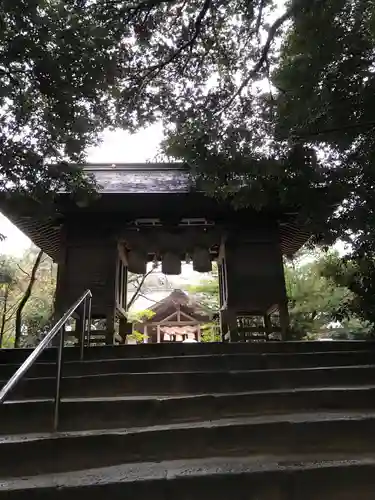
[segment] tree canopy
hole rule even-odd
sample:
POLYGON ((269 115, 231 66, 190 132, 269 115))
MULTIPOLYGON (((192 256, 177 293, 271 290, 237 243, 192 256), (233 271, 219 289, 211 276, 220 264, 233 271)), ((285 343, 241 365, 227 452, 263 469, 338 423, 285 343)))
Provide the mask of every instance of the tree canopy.
POLYGON ((136 2, 113 0, 106 2, 95 0, 35 0, 20 2, 4 1, 0 8, 0 71, 2 82, 0 101, 0 134, 2 178, 2 190, 23 189, 36 195, 66 183, 79 190, 85 185, 78 171, 62 161, 81 162, 86 147, 95 142, 104 127, 121 127, 132 130, 162 118, 169 136, 164 152, 187 160, 210 180, 213 175, 215 191, 220 185, 224 195, 238 189, 238 178, 230 175, 234 164, 242 177, 246 177, 249 185, 256 175, 268 185, 276 175, 284 175, 288 157, 284 158, 276 173, 264 175, 265 168, 275 157, 264 143, 271 116, 260 93, 253 90, 254 82, 268 76, 273 54, 271 47, 284 22, 293 16, 302 0, 294 0, 278 18, 273 13, 277 4, 271 0, 191 0, 147 0, 136 2), (55 168, 47 167, 52 162, 60 165, 55 168), (229 187, 225 192, 223 178, 229 187))
POLYGON ((333 212, 328 222, 335 235, 351 237, 356 247, 369 250, 373 245, 374 198, 373 193, 374 171, 374 121, 372 109, 375 82, 374 63, 375 33, 375 7, 373 2, 357 0, 332 0, 318 3, 310 13, 296 16, 293 24, 283 42, 280 61, 273 75, 274 80, 279 90, 277 102, 276 139, 289 136, 291 132, 302 141, 313 146, 319 151, 321 168, 326 170, 328 183, 332 190, 340 190, 339 209, 333 212))
POLYGON ((373 0, 288 0, 284 3, 273 0, 106 0, 23 0, 16 2, 5 0, 0 4, 0 193, 26 193, 39 200, 61 188, 68 188, 78 195, 94 187, 93 180, 84 178, 79 167, 88 146, 95 144, 104 129, 120 127, 132 131, 158 120, 163 121, 166 136, 159 155, 184 161, 191 167, 192 175, 209 195, 231 199, 235 206, 294 208, 299 213, 304 225, 322 242, 329 243, 338 237, 352 241, 354 261, 367 260, 367 272, 372 272, 371 263, 374 258, 374 143, 372 105, 374 84, 375 9, 373 0))
POLYGON ((236 205, 292 205, 299 208, 314 231, 325 231, 328 221, 335 237, 349 231, 364 231, 370 223, 371 151, 371 101, 373 81, 374 9, 371 0, 290 0, 283 4, 274 0, 140 0, 133 2, 118 0, 34 0, 18 2, 4 1, 0 8, 0 73, 2 84, 0 99, 1 190, 23 189, 36 196, 65 184, 79 191, 88 187, 78 170, 65 162, 82 162, 87 146, 95 143, 105 127, 121 127, 133 131, 156 120, 163 120, 167 137, 162 148, 163 154, 186 161, 207 192, 219 196, 230 197, 236 205), (349 216, 354 205, 358 214, 355 224, 349 216), (340 214, 332 209, 340 205, 340 214))
POLYGON ((349 279, 338 280, 332 271, 332 264, 341 265, 341 260, 336 253, 331 253, 319 255, 312 261, 298 264, 286 263, 285 268, 286 287, 289 300, 290 328, 291 337, 297 339, 312 339, 321 337, 354 339, 365 338, 374 331, 374 323, 365 316, 359 307, 352 307, 358 303, 358 296, 350 286, 349 279))

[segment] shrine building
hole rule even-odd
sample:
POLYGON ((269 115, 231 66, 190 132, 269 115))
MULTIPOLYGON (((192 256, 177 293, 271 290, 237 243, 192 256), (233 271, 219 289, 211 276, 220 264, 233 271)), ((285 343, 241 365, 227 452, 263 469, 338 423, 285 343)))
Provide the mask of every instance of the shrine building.
POLYGON ((201 342, 202 328, 213 320, 214 313, 203 306, 193 298, 181 290, 175 289, 166 297, 147 308, 154 316, 141 322, 133 324, 133 328, 144 335, 144 343, 152 343, 175 342, 192 341, 201 342))
POLYGON ((279 332, 282 339, 287 339, 289 320, 283 266, 283 254, 292 255, 308 240, 309 234, 297 224, 298 209, 292 207, 288 212, 281 212, 270 203, 270 207, 260 212, 250 209, 236 210, 228 203, 207 196, 191 183, 188 169, 181 164, 145 164, 91 164, 84 167, 85 171, 94 175, 100 187, 98 196, 86 203, 76 203, 68 193, 57 195, 53 212, 46 212, 42 204, 29 200, 1 199, 0 209, 11 221, 58 264, 58 271, 55 308, 58 314, 63 314, 87 288, 92 291, 92 318, 105 320, 108 344, 114 340, 115 321, 119 321, 120 334, 127 329, 127 272, 145 274, 148 261, 161 261, 162 272, 168 275, 181 273, 181 262, 191 262, 195 271, 210 272, 213 261, 217 261, 219 273, 220 305, 220 322, 223 341, 246 341, 258 334, 267 339, 272 333, 279 332))

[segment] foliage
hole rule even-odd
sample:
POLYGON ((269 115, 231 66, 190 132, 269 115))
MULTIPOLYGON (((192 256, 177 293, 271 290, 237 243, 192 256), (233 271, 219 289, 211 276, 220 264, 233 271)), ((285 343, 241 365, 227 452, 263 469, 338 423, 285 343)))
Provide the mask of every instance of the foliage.
POLYGON ((29 277, 29 281, 24 293, 19 302, 17 306, 15 317, 15 338, 14 345, 16 348, 20 347, 20 344, 22 332, 22 323, 23 311, 27 303, 30 298, 36 280, 36 276, 43 256, 43 252, 44 251, 40 250, 37 255, 32 267, 29 277))
POLYGON ((286 287, 289 300, 289 309, 291 334, 295 338, 301 338, 321 333, 322 329, 327 327, 335 318, 336 311, 347 294, 347 290, 336 287, 320 275, 317 262, 307 263, 297 267, 290 265, 285 266, 286 287))
POLYGON ((331 270, 331 263, 340 263, 341 261, 337 253, 332 252, 327 254, 322 254, 314 261, 296 266, 289 264, 285 265, 286 284, 289 301, 289 308, 291 328, 291 333, 297 338, 315 338, 325 334, 333 338, 341 338, 364 337, 370 334, 372 329, 370 324, 358 308, 349 308, 349 304, 356 303, 356 297, 349 285, 349 281, 333 279, 333 274, 331 270))
POLYGON ((354 314, 371 325, 375 325, 375 265, 375 207, 373 191, 374 181, 374 143, 373 95, 375 84, 374 61, 375 33, 375 7, 373 2, 357 0, 330 0, 319 5, 309 14, 302 12, 296 16, 283 45, 280 63, 274 74, 274 81, 280 90, 277 101, 276 138, 285 137, 291 133, 302 142, 313 147, 319 152, 321 168, 327 171, 326 183, 330 191, 337 193, 338 207, 326 221, 324 232, 330 234, 330 239, 338 237, 351 243, 351 253, 340 260, 336 255, 325 262, 323 273, 337 285, 347 287, 353 293, 342 304, 338 315, 343 319, 354 314))
MULTIPOLYGON (((18 196, 26 193, 38 199, 67 185, 78 197, 92 186, 77 167, 68 166, 64 161, 83 162, 85 148, 94 143, 104 127, 121 127, 133 130, 159 119, 163 119, 166 135, 160 154, 184 161, 190 166, 193 177, 208 194, 229 200, 236 206, 286 208, 298 212, 302 224, 327 245, 338 237, 351 241, 353 251, 351 257, 325 271, 328 290, 333 282, 351 292, 343 301, 344 309, 365 321, 374 322, 375 271, 374 122, 373 118, 375 15, 374 1, 367 0, 289 0, 277 17, 274 11, 278 3, 274 0, 143 0, 137 2, 88 0, 4 0, 0 6, 0 167, 0 190, 18 196)), ((330 310, 331 304, 319 302, 321 283, 309 275, 296 282, 291 278, 291 289, 301 297, 291 303, 302 332, 325 316, 320 312, 311 319, 312 311, 330 310), (313 291, 310 313, 304 309, 305 297, 301 284, 313 291)), ((8 286, 11 295, 17 288, 18 279, 8 286)), ((206 299, 216 301, 215 294, 210 293, 206 299)))
POLYGON ((78 192, 88 188, 88 184, 82 176, 79 169, 67 165, 64 161, 81 162, 83 149, 94 142, 98 131, 111 124, 111 107, 110 98, 113 85, 110 77, 114 64, 109 49, 119 41, 119 35, 111 40, 102 34, 106 31, 105 22, 94 16, 85 6, 86 2, 74 1, 66 2, 51 0, 23 0, 16 2, 5 0, 0 7, 0 73, 2 82, 0 96, 0 162, 1 166, 0 191, 24 193, 40 198, 62 187, 74 188, 78 192), (56 168, 49 167, 51 163, 58 164, 56 168))
MULTIPOLYGON (((155 315, 154 311, 147 309, 140 311, 135 311, 129 312, 128 317, 128 321, 137 324, 151 319, 155 315)), ((133 329, 132 335, 128 335, 128 338, 134 340, 138 343, 142 343, 146 339, 150 337, 138 331, 133 329)))
POLYGON ((353 316, 360 319, 367 324, 370 331, 374 330, 375 324, 375 300, 372 292, 375 288, 375 261, 367 259, 360 259, 356 256, 354 257, 350 255, 344 258, 340 258, 336 255, 332 254, 322 261, 320 265, 320 273, 337 286, 343 288, 350 290, 350 292, 341 303, 336 314, 337 318, 342 321, 348 321, 353 316))
POLYGON ((212 321, 214 322, 207 323, 201 326, 201 341, 204 342, 221 342, 221 335, 219 325, 217 321, 212 321))
POLYGON ((0 98, 1 191, 26 192, 37 198, 67 185, 79 196, 89 187, 79 170, 63 161, 82 162, 84 149, 95 142, 104 127, 123 127, 131 131, 161 118, 165 124, 166 138, 162 148, 162 154, 188 162, 195 178, 208 194, 229 199, 237 206, 249 205, 259 209, 266 206, 297 208, 306 225, 316 232, 324 232, 328 222, 335 237, 346 229, 361 230, 374 219, 368 213, 372 141, 372 136, 354 127, 356 119, 371 122, 373 30, 373 2, 356 0, 290 0, 282 10, 275 0, 141 0, 137 2, 86 0, 40 0, 13 2, 7 0, 0 6, 0 71, 3 83, 0 98), (353 204, 362 204, 362 216, 350 219, 346 213, 353 204), (318 143, 320 148, 329 143, 329 153, 323 162, 312 146, 318 143), (315 128, 337 128, 346 132, 321 135, 315 128), (341 211, 340 217, 332 216, 332 205, 345 204, 349 206, 341 211), (277 56, 282 41, 282 58, 277 56), (349 182, 337 183, 344 176, 349 182), (329 26, 329 44, 325 39, 329 26), (47 167, 57 162, 58 168, 47 167), (348 88, 349 98, 343 98, 348 88))
POLYGON ((26 192, 38 198, 67 184, 81 194, 88 186, 79 169, 67 166, 64 161, 82 162, 84 149, 95 142, 104 127, 123 127, 131 131, 159 119, 163 120, 166 132, 162 154, 186 161, 204 190, 214 196, 228 198, 237 206, 295 207, 313 231, 333 236, 356 233, 358 240, 372 246, 373 199, 371 195, 373 151, 372 117, 374 26, 374 4, 369 0, 289 0, 282 9, 276 0, 141 0, 137 2, 88 0, 38 0, 15 2, 7 0, 0 6, 0 71, 2 79, 0 102, 0 190, 26 192), (47 167, 52 162, 60 164, 57 168, 47 167), (332 206, 341 207, 333 214, 332 206))
POLYGON ((140 322, 150 320, 155 314, 155 312, 151 310, 147 309, 140 311, 135 311, 129 312, 128 319, 132 322, 140 322))
POLYGON ((67 184, 79 192, 88 187, 79 169, 67 165, 64 161, 82 162, 85 148, 96 141, 99 133, 106 127, 121 127, 133 130, 159 119, 164 120, 169 141, 165 145, 165 153, 189 161, 202 176, 208 190, 220 186, 218 193, 224 196, 237 191, 244 177, 248 185, 241 193, 245 196, 250 186, 254 204, 265 201, 262 195, 264 185, 275 190, 280 174, 287 181, 285 169, 289 160, 275 161, 275 156, 264 150, 264 138, 269 128, 271 116, 266 99, 258 99, 259 91, 253 88, 253 84, 268 76, 274 56, 271 48, 284 23, 292 17, 301 0, 294 0, 278 19, 272 14, 278 4, 272 0, 140 0, 136 3, 119 0, 104 3, 99 0, 38 0, 15 2, 7 0, 0 6, 0 71, 3 83, 0 98, 0 142, 2 174, 0 190, 29 192, 34 196, 42 196, 67 184), (57 169, 47 166, 57 162, 57 169), (255 176, 260 178, 259 185, 255 183, 255 176))
POLYGON ((191 294, 195 297, 198 302, 207 308, 212 311, 219 311, 219 295, 218 272, 217 265, 213 264, 213 268, 211 273, 201 279, 199 283, 195 285, 189 285, 187 288, 187 292, 191 294))
MULTIPOLYGON (((2 285, 1 291, 0 316, 0 326, 3 338, 2 347, 13 347, 14 343, 15 329, 15 317, 18 306, 29 284, 31 271, 38 252, 36 248, 32 248, 20 258, 2 256, 0 262, 0 272, 6 271, 11 274, 12 279, 8 285, 2 285)), ((53 303, 56 279, 56 270, 51 260, 45 255, 41 261, 36 277, 36 280, 30 297, 26 303, 22 313, 22 328, 21 345, 35 345, 43 329, 48 323, 51 317, 53 310, 53 303)))
POLYGON ((164 99, 159 109, 165 120, 167 135, 163 148, 164 154, 187 162, 203 188, 211 195, 228 198, 237 206, 293 208, 299 212, 303 224, 328 245, 337 237, 353 239, 363 252, 372 246, 374 213, 373 190, 373 135, 372 100, 374 84, 374 4, 369 0, 333 0, 323 1, 291 0, 277 19, 270 14, 276 2, 202 2, 198 11, 196 2, 189 2, 185 18, 194 13, 196 22, 188 24, 193 32, 185 45, 177 42, 180 31, 172 22, 174 1, 161 19, 155 14, 159 6, 154 6, 150 14, 154 22, 148 32, 148 41, 140 50, 140 66, 161 48, 157 34, 163 26, 171 41, 169 45, 172 54, 149 71, 141 82, 144 102, 153 100, 147 92, 157 87, 164 99), (178 82, 172 90, 170 82, 178 82), (277 52, 281 44, 281 58, 277 52))
POLYGON ((368 0, 330 0, 326 2, 318 2, 309 13, 305 8, 296 14, 283 46, 279 65, 272 78, 279 89, 277 104, 276 138, 294 139, 314 147, 319 153, 321 167, 326 173, 326 183, 331 192, 335 192, 341 209, 335 211, 329 219, 327 229, 335 236, 350 238, 357 251, 364 252, 373 251, 374 219, 373 174, 374 146, 373 93, 375 84, 374 61, 375 25, 375 4, 368 0))
MULTIPOLYGON (((218 272, 217 266, 214 262, 212 272, 206 276, 202 277, 199 283, 194 285, 189 285, 186 290, 188 293, 193 295, 197 301, 209 310, 216 312, 219 312, 219 295, 218 272)), ((201 342, 221 342, 221 337, 218 319, 212 321, 201 326, 201 342)))

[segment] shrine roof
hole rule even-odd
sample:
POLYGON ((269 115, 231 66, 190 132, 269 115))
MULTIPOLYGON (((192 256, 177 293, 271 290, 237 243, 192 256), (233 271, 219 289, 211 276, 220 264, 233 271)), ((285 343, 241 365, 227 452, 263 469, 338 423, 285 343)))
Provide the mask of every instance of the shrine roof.
POLYGON ((169 192, 182 193, 190 191, 191 185, 188 168, 182 163, 135 163, 133 164, 89 164, 84 166, 84 171, 88 173, 93 174, 99 186, 99 192, 104 194, 117 193, 165 193, 169 192))
MULTIPOLYGON (((206 205, 215 206, 216 211, 217 200, 209 199, 195 189, 191 181, 188 165, 181 163, 130 163, 124 164, 99 163, 82 165, 85 172, 93 174, 99 186, 99 192, 104 195, 98 202, 94 203, 93 214, 97 217, 96 212, 107 214, 105 217, 117 210, 126 213, 125 219, 141 217, 148 218, 159 211, 169 211, 176 215, 180 214, 182 218, 210 216, 204 212, 206 205), (103 204, 99 205, 104 198, 107 203, 108 211, 103 211, 103 204), (124 203, 122 194, 126 198, 131 198, 130 202, 124 203)), ((1 200, 1 211, 38 246, 57 262, 59 258, 59 249, 64 246, 61 229, 66 206, 50 215, 43 213, 43 206, 37 204, 28 212, 28 205, 10 201, 5 198, 1 200)), ((281 249, 284 254, 293 255, 306 241, 311 234, 301 224, 294 220, 296 216, 292 215, 280 225, 281 249)), ((72 205, 67 213, 73 218, 79 212, 86 212, 78 204, 68 201, 72 205)), ((86 211, 91 211, 91 205, 86 211)))
POLYGON ((172 314, 176 312, 177 308, 181 308, 181 312, 190 316, 199 322, 205 322, 209 321, 215 311, 210 310, 196 300, 191 296, 179 289, 175 289, 166 297, 146 309, 153 311, 154 315, 151 319, 140 322, 143 323, 153 323, 162 321, 167 318, 172 314))

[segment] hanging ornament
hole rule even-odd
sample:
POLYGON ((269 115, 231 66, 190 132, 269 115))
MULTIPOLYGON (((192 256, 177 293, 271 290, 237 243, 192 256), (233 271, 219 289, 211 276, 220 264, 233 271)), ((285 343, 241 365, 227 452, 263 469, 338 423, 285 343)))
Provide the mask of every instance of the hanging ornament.
POLYGON ((147 256, 145 253, 132 250, 127 253, 128 271, 135 274, 146 274, 147 270, 147 256))
POLYGON ((181 274, 181 261, 179 256, 178 255, 171 252, 166 252, 162 257, 162 273, 163 273, 167 275, 177 275, 181 274))
POLYGON ((212 271, 212 267, 211 256, 209 250, 204 248, 198 247, 197 246, 194 250, 193 255, 193 268, 194 270, 202 273, 206 272, 210 272, 212 271))

